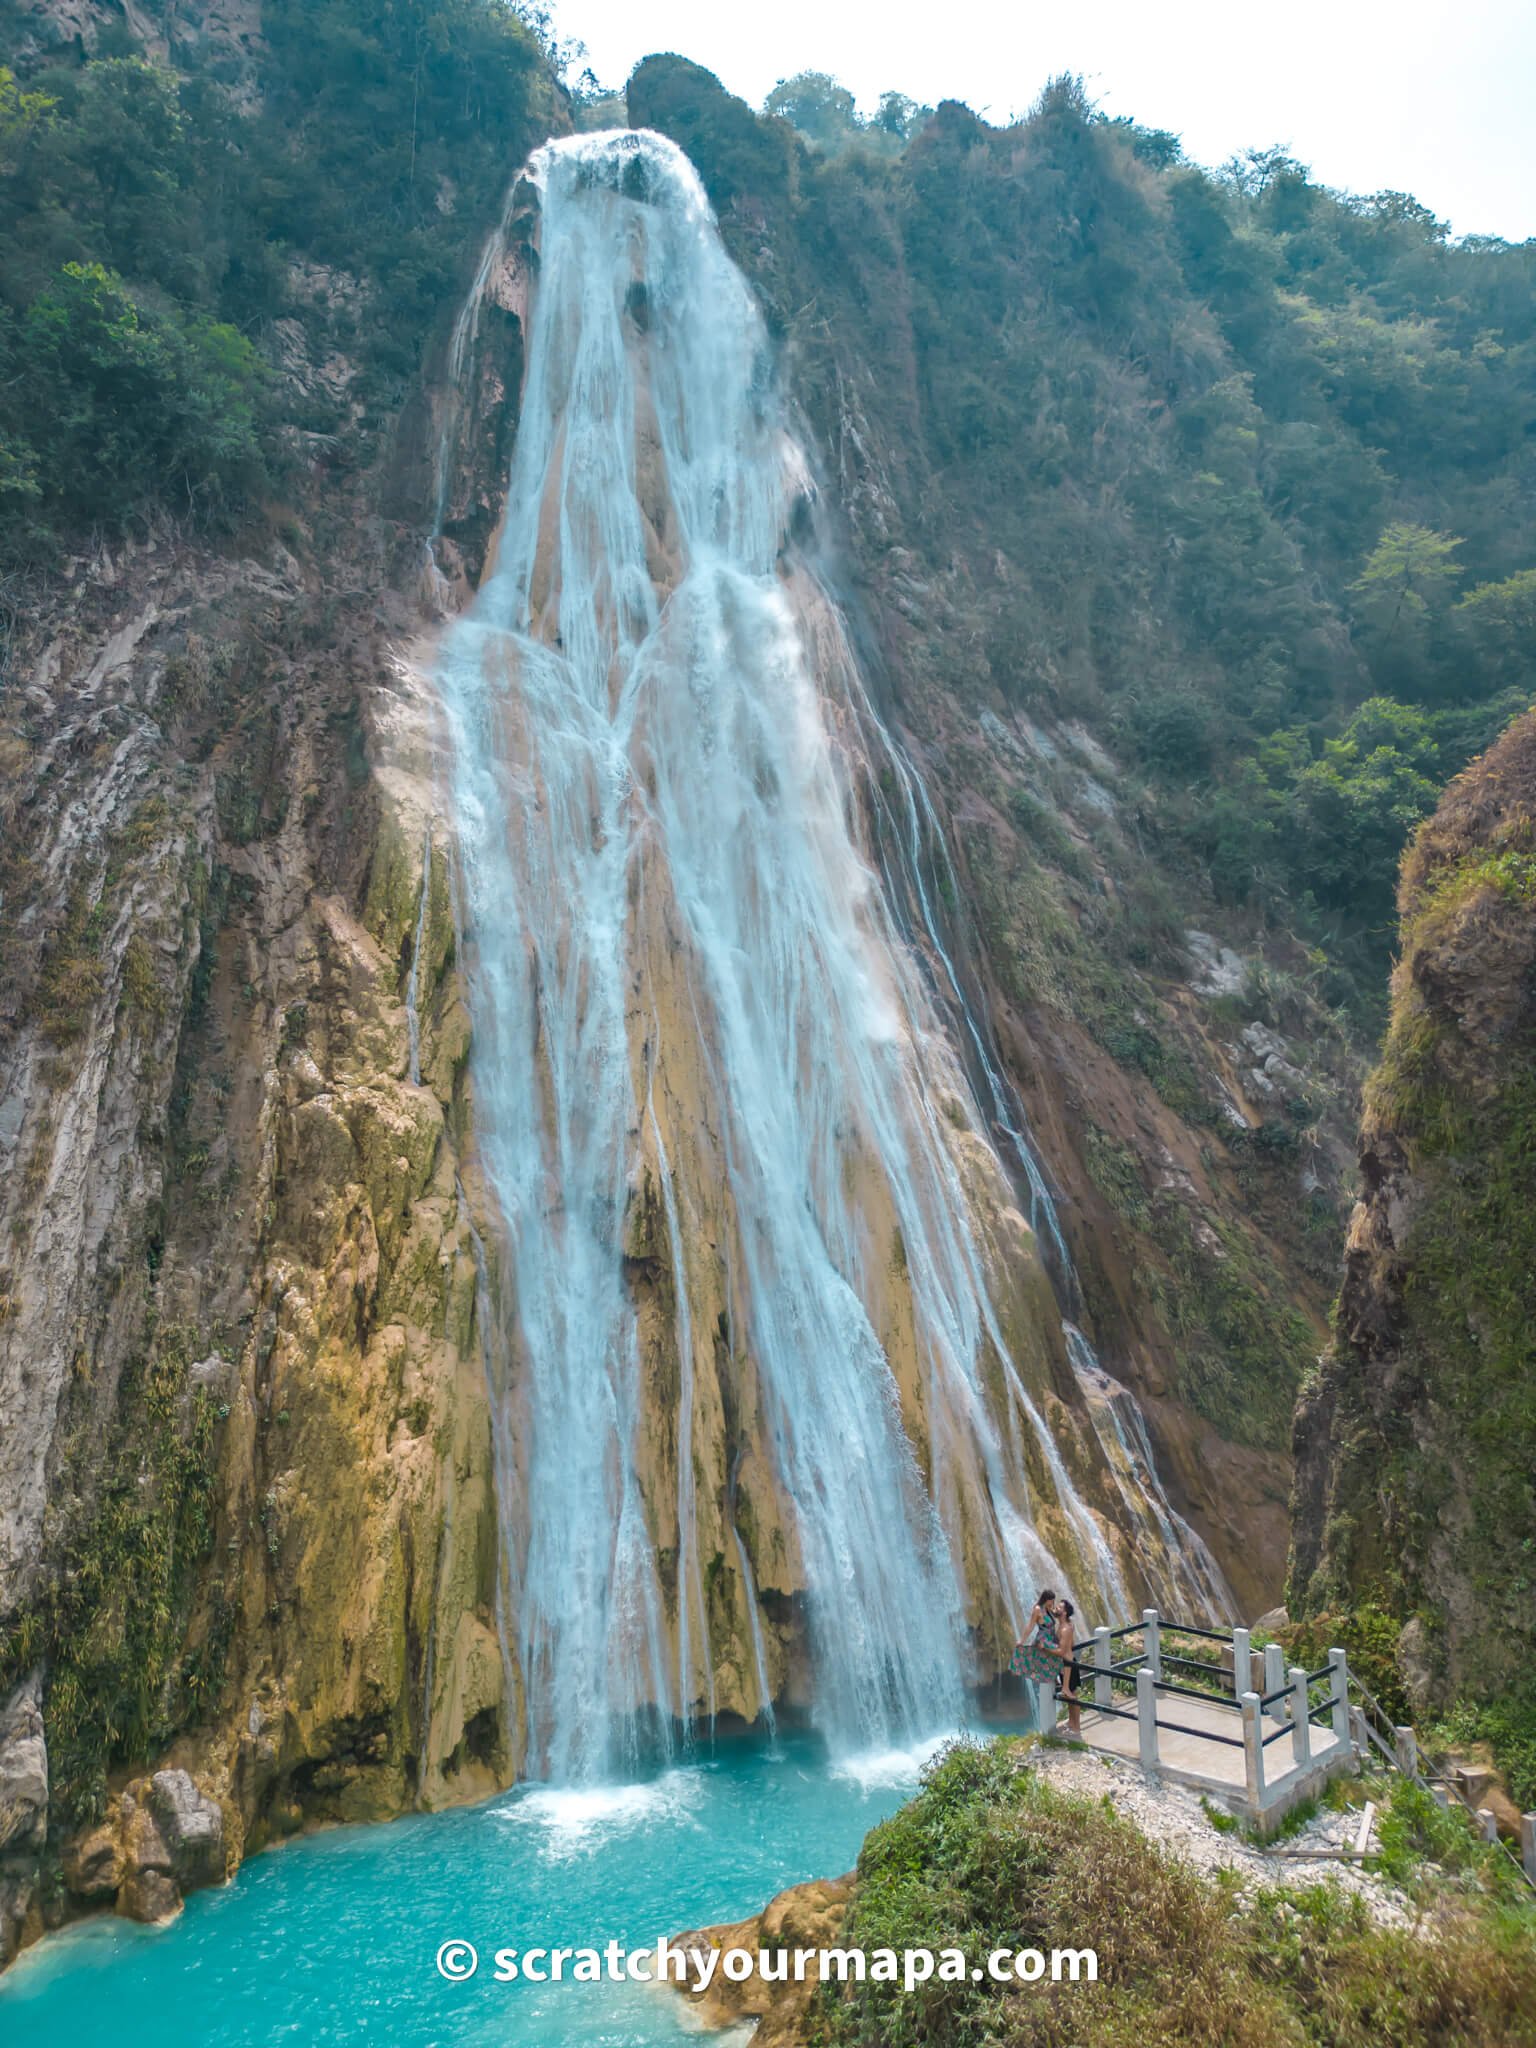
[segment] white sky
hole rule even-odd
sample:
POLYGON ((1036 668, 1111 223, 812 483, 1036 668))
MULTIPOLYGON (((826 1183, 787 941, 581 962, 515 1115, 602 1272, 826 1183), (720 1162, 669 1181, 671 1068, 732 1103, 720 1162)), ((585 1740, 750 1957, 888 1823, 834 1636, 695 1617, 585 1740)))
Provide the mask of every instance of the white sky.
POLYGON ((584 42, 600 82, 620 88, 636 62, 651 51, 672 50, 714 70, 728 88, 757 106, 778 80, 808 68, 832 73, 870 110, 881 90, 898 89, 925 103, 956 97, 996 122, 1027 108, 1046 78, 1061 71, 1079 71, 1106 112, 1179 132, 1190 157, 1214 166, 1242 147, 1283 144, 1328 184, 1365 192, 1409 190, 1461 233, 1499 234, 1516 241, 1536 234, 1536 0, 1203 0, 1079 0, 1078 7, 983 0, 757 0, 553 0, 556 31, 584 42))

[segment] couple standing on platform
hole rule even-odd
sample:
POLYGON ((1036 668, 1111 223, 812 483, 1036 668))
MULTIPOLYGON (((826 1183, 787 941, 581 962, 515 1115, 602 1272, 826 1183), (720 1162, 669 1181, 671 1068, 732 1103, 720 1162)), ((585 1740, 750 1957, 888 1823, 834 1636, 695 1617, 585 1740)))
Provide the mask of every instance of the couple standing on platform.
POLYGON ((1009 1669, 1032 1683, 1058 1685, 1068 1705, 1068 1731, 1071 1736, 1081 1738, 1080 1699, 1081 1667, 1076 1658, 1075 1609, 1072 1602, 1047 1588, 1038 1594, 1022 1639, 1014 1648, 1009 1669))

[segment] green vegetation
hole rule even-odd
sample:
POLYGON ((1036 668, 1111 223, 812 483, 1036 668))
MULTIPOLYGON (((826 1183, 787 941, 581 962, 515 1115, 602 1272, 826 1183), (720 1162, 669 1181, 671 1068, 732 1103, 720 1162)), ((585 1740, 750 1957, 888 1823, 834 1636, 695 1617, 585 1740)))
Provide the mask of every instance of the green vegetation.
POLYGON ((46 948, 38 981, 38 1010, 43 1033, 53 1046, 65 1046, 84 1030, 106 985, 106 965, 102 952, 110 910, 109 893, 104 884, 94 902, 83 883, 71 893, 63 923, 46 948))
POLYGON ((1205 897, 1303 937, 1327 959, 1326 998, 1372 1032, 1381 1023, 1396 864, 1404 841, 1449 777, 1536 694, 1536 568, 1520 505, 1532 491, 1536 402, 1536 245, 1449 239, 1444 225, 1402 193, 1357 197, 1325 189, 1281 151, 1254 151, 1214 175, 1185 161, 1175 136, 1100 116, 1076 80, 1056 80, 1024 121, 994 129, 951 101, 899 124, 901 147, 878 146, 835 81, 813 75, 784 82, 759 119, 696 66, 656 57, 630 81, 631 114, 676 136, 701 168, 731 243, 794 351, 794 381, 828 449, 850 451, 844 420, 853 406, 855 482, 880 485, 881 527, 858 536, 876 576, 892 543, 917 558, 910 575, 946 578, 957 615, 931 654, 935 681, 965 701, 1085 718, 1149 790, 1135 805, 1142 852, 1173 879, 1186 910, 1205 897))
POLYGON ((1536 2041, 1536 1914, 1518 1904, 1462 1820, 1395 1798, 1382 1820, 1383 1860, 1411 1884, 1433 1916, 1413 1929, 1375 1926, 1362 1902, 1325 1883, 1297 1890, 1263 1889, 1246 1904, 1154 1846, 1104 1801, 1064 1795, 1018 1764, 1018 1745, 1004 1741, 989 1748, 954 1747, 931 1765, 919 1796, 866 1838, 842 1942, 864 1948, 961 1948, 969 1961, 993 1950, 1096 1948, 1100 1980, 1092 1986, 930 1981, 911 1991, 879 1983, 823 1988, 812 2005, 810 2038, 822 2048, 1054 2047, 1080 2040, 1154 2048, 1341 2048, 1518 2048, 1536 2041), (1443 1852, 1452 1874, 1425 1872, 1424 1855, 1443 1852))
POLYGON ((231 1618, 216 1599, 214 1628, 196 1649, 182 1650, 195 1574, 214 1543, 215 1416, 207 1395, 188 1383, 189 1347, 185 1332, 155 1333, 146 1355, 125 1371, 96 1503, 65 1539, 63 1567, 42 1604, 20 1613, 0 1640, 0 1690, 42 1660, 49 1670, 45 1717, 55 1830, 93 1819, 105 1808, 107 1774, 115 1765, 143 1762, 194 1710, 206 1710, 218 1690, 231 1618))
POLYGON ((1137 1297, 1162 1321, 1171 1339, 1179 1397, 1232 1441, 1281 1451, 1287 1446, 1296 1394, 1316 1346, 1307 1319, 1276 1293, 1247 1234, 1212 1212, 1198 1217, 1178 1197, 1147 1193, 1134 1153, 1091 1125, 1085 1160, 1095 1182, 1112 1206, 1148 1240, 1148 1253, 1136 1264, 1137 1297))
POLYGON ((1523 1811, 1536 1810, 1536 1690, 1528 1689, 1489 1699, 1460 1702, 1448 1715, 1425 1731, 1427 1740, 1436 1747, 1464 1754, 1479 1744, 1486 1744, 1506 1777, 1513 1802, 1523 1811))
POLYGON ((366 431, 397 405, 515 166, 556 108, 552 73, 537 31, 503 0, 275 0, 263 9, 261 45, 250 61, 262 111, 251 116, 212 67, 179 72, 143 60, 126 28, 103 33, 92 56, 64 55, 22 82, 0 69, 0 188, 8 226, 0 258, 0 556, 41 564, 85 531, 115 533, 154 511, 213 528, 251 516, 294 469, 295 435, 366 431), (343 352, 355 373, 345 396, 285 380, 279 321, 319 349, 343 352))
POLYGON ((1290 1663, 1299 1663, 1309 1670, 1318 1669, 1326 1662, 1329 1649, 1337 1645, 1346 1651, 1351 1673, 1359 1678, 1395 1722, 1411 1721, 1412 1713, 1399 1660, 1401 1621, 1368 1601, 1350 1609, 1328 1609, 1292 1623, 1278 1633, 1290 1663))

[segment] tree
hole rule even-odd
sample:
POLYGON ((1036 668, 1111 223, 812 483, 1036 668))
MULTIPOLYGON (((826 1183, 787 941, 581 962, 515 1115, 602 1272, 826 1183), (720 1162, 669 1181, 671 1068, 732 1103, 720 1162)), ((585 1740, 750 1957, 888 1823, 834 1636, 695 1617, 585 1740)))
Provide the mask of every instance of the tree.
POLYGON ((1184 162, 1181 138, 1175 131, 1150 128, 1141 125, 1131 116, 1101 117, 1105 126, 1123 136, 1130 144, 1135 155, 1141 160, 1160 170, 1172 169, 1184 162))
POLYGON ((1307 181, 1309 169, 1280 145, 1264 149, 1250 149, 1234 155, 1222 168, 1222 176, 1250 201, 1262 198, 1272 185, 1282 180, 1307 181))
POLYGON ((1393 522, 1385 528, 1360 574, 1349 587, 1361 593, 1369 611, 1387 615, 1386 641, 1390 641, 1404 617, 1423 619, 1446 584, 1460 572, 1451 557, 1464 543, 1462 538, 1407 522, 1393 522))
POLYGON ((73 513, 90 517, 104 506, 119 518, 124 508, 167 494, 189 505, 234 496, 259 473, 257 399, 263 370, 253 346, 233 327, 194 314, 142 308, 122 279, 99 264, 71 264, 33 301, 13 346, 17 375, 30 401, 40 471, 55 496, 73 513))
POLYGON ((1375 697, 1361 706, 1339 737, 1325 742, 1321 758, 1300 769, 1283 812, 1292 870, 1321 903, 1366 918, 1390 919, 1398 860, 1412 828, 1435 807, 1442 779, 1440 751, 1431 718, 1419 709, 1375 697))
POLYGON ((933 111, 931 107, 917 102, 906 95, 895 91, 888 91, 881 95, 871 123, 872 127, 901 141, 908 140, 927 120, 933 111))
POLYGON ((769 94, 763 106, 766 114, 783 118, 820 149, 834 150, 860 125, 853 94, 828 74, 808 71, 779 82, 769 94))
POLYGON ((1512 641, 1524 641, 1528 650, 1536 643, 1536 566, 1518 572, 1503 581, 1482 583, 1460 601, 1456 609, 1480 629, 1506 636, 1512 641))
POLYGON ((0 148, 10 148, 22 136, 47 120, 57 103, 54 98, 37 91, 23 91, 9 68, 0 65, 0 148))

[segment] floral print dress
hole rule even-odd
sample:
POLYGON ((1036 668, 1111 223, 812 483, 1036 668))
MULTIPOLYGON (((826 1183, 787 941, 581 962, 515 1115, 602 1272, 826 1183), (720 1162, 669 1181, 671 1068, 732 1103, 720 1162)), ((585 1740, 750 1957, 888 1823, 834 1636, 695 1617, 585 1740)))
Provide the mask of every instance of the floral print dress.
POLYGON ((1030 1643, 1017 1645, 1010 1661, 1010 1671, 1034 1683, 1053 1683, 1062 1671, 1061 1659, 1055 1654, 1057 1638, 1057 1623, 1054 1615, 1044 1614, 1030 1643))

